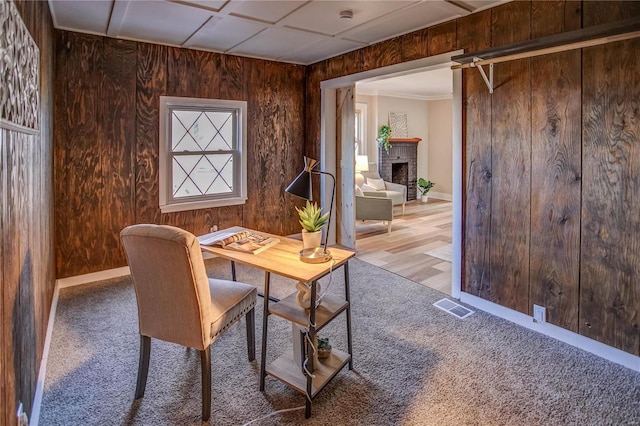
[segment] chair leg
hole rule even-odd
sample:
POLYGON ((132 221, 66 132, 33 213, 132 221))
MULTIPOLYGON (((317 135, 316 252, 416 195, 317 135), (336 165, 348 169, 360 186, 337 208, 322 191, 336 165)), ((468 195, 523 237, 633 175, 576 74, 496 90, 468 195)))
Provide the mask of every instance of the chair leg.
POLYGON ((138 399, 144 396, 146 386, 150 356, 151 337, 147 336, 140 335, 140 347, 139 366, 137 380, 136 390, 135 395, 135 399, 138 399))
POLYGON ((405 212, 405 203, 402 203, 402 216, 404 216, 405 212))
POLYGON ((246 326, 247 338, 248 356, 248 360, 251 361, 255 360, 255 310, 251 309, 246 315, 246 326))
POLYGON ((388 234, 390 234, 391 230, 392 221, 388 221, 387 224, 388 230, 388 234))
POLYGON ((201 351, 200 352, 201 360, 202 394, 202 421, 206 422, 210 419, 211 403, 211 362, 210 347, 208 347, 201 351))

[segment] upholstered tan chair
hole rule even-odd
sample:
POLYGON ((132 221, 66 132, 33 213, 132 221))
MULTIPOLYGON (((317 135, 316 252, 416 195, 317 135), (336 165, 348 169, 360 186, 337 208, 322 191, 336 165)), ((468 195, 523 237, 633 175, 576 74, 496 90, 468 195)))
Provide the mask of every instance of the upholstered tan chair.
POLYGON ((387 233, 390 233, 393 219, 393 208, 392 199, 388 198, 382 193, 364 193, 356 185, 355 192, 355 212, 356 220, 380 220, 387 223, 387 233))
POLYGON ((150 354, 151 338, 163 340, 199 350, 201 361, 202 393, 202 420, 208 422, 211 406, 211 369, 210 346, 226 329, 244 315, 246 319, 248 354, 249 361, 255 360, 255 326, 254 309, 256 302, 256 288, 245 283, 208 278, 198 240, 193 234, 178 228, 161 225, 142 224, 127 227, 120 233, 130 269, 138 307, 140 342, 140 356, 135 399, 141 398, 145 393, 150 354))
POLYGON ((365 196, 375 196, 379 198, 380 194, 392 200, 394 206, 400 205, 402 208, 402 216, 405 212, 405 205, 407 198, 407 186, 386 181, 383 180, 378 173, 378 167, 376 163, 369 163, 369 170, 360 172, 355 174, 356 185, 363 191, 365 196), (376 188, 371 186, 371 178, 372 180, 382 184, 382 187, 376 188))

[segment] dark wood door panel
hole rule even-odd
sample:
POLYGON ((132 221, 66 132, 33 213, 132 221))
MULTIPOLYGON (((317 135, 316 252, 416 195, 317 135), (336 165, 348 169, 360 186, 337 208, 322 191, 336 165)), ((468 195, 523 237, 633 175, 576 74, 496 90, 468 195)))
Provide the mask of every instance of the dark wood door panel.
POLYGON ((640 287, 637 282, 640 272, 640 198, 640 126, 638 100, 640 96, 640 56, 628 54, 640 50, 640 39, 585 49, 583 53, 583 168, 580 314, 579 330, 581 334, 631 353, 638 355, 640 350, 640 287))

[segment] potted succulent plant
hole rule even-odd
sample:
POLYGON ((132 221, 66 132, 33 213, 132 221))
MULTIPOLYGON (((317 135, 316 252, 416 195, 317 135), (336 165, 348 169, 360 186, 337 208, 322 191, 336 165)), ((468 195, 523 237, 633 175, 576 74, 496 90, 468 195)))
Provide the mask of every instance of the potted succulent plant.
POLYGON ((418 187, 421 193, 421 201, 425 203, 428 201, 428 193, 434 185, 436 184, 429 180, 430 181, 428 181, 422 178, 419 178, 417 184, 418 187))
POLYGON ((302 232, 303 248, 315 248, 321 246, 322 234, 322 229, 326 224, 329 217, 329 213, 322 214, 322 209, 315 203, 307 201, 305 207, 300 210, 297 206, 296 209, 300 218, 299 222, 303 228, 302 232))
POLYGON ((391 135, 391 130, 390 126, 386 125, 384 125, 380 127, 377 140, 380 147, 382 147, 387 154, 389 153, 389 149, 393 146, 389 143, 389 139, 391 135))

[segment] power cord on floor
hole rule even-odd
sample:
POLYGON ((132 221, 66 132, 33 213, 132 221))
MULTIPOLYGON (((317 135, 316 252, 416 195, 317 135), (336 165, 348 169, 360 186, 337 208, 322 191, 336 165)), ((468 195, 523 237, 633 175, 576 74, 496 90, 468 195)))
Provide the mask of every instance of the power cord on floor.
POLYGON ((277 414, 305 409, 305 406, 302 406, 298 407, 279 410, 271 413, 259 418, 253 420, 249 422, 244 424, 243 426, 247 426, 256 422, 267 418, 277 414))

